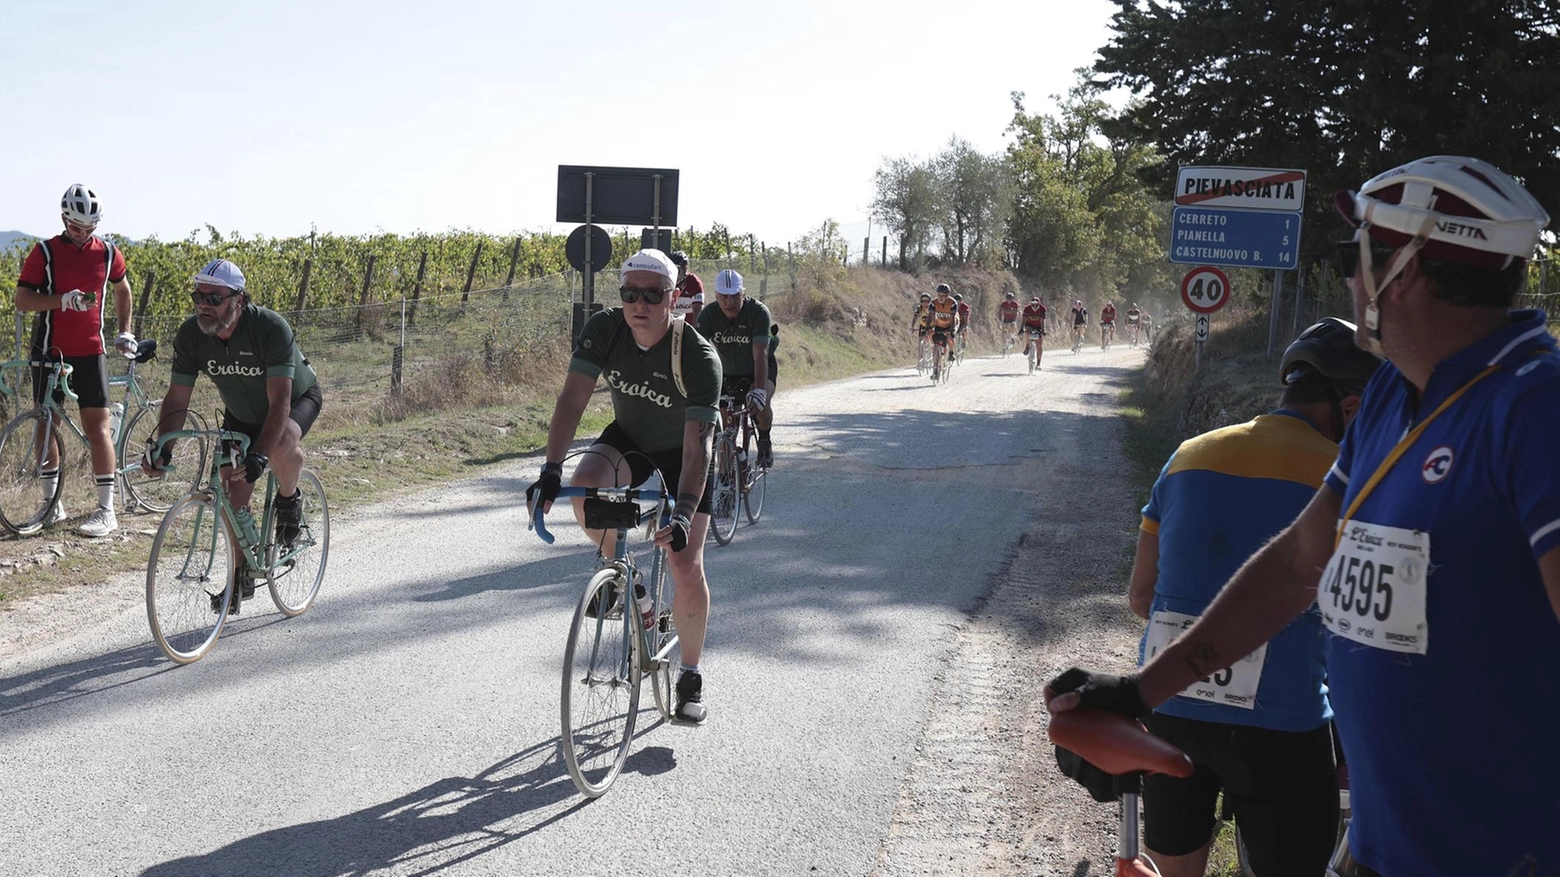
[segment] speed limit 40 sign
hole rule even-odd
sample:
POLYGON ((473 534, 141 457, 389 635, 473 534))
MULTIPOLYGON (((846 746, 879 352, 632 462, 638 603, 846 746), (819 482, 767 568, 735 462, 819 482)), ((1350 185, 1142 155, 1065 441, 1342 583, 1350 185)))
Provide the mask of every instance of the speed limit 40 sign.
POLYGON ((1194 312, 1201 314, 1210 314, 1225 306, 1230 296, 1230 289, 1228 277, 1220 269, 1210 266, 1201 266, 1191 270, 1184 276, 1181 286, 1181 296, 1185 305, 1194 312))

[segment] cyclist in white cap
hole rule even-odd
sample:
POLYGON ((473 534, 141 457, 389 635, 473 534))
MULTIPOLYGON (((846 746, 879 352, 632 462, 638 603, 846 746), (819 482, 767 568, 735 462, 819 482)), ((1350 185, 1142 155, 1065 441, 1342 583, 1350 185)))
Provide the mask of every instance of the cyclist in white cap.
MULTIPOLYGON (((300 533, 302 500, 297 485, 306 457, 301 443, 319 414, 323 398, 313 369, 298 347, 291 325, 277 312, 252 304, 241 269, 226 259, 212 259, 194 277, 193 299, 196 311, 176 332, 170 382, 162 404, 159 434, 182 429, 197 376, 205 373, 217 388, 225 408, 221 429, 245 433, 252 441, 239 469, 224 468, 230 500, 236 509, 248 504, 256 481, 270 468, 277 478, 276 539, 289 547, 300 533)), ((149 447, 141 465, 148 472, 158 471, 172 455, 169 447, 155 460, 149 447)), ((244 579, 239 597, 253 596, 253 581, 244 579)), ((235 601, 229 611, 237 611, 241 603, 235 601)), ((220 599, 212 608, 220 610, 220 599)))
MULTIPOLYGON (((695 724, 705 720, 701 658, 711 600, 702 558, 711 508, 710 460, 721 381, 720 359, 711 344, 673 315, 673 296, 678 274, 671 259, 658 250, 643 249, 628 258, 621 268, 620 297, 624 305, 594 314, 583 327, 549 426, 545 462, 539 479, 525 490, 528 508, 539 502, 547 511, 561 490, 562 464, 598 379, 604 379, 611 391, 615 419, 580 458, 570 482, 573 487, 642 485, 658 469, 677 499, 671 524, 655 534, 655 543, 671 549, 667 555, 674 584, 673 615, 681 647, 676 717, 695 724), (672 362, 674 346, 680 348, 680 367, 672 362)), ((615 552, 615 533, 584 528, 583 500, 574 502, 577 520, 605 557, 615 552)))
POLYGON ((745 295, 743 277, 736 270, 726 269, 717 274, 715 282, 718 307, 704 310, 697 324, 699 332, 713 343, 721 359, 724 378, 722 392, 740 398, 745 397, 758 430, 757 465, 765 469, 773 465, 771 434, 773 422, 773 402, 776 384, 775 361, 771 348, 773 319, 766 305, 745 295))
MULTIPOLYGON (((102 537, 118 529, 113 497, 117 461, 110 429, 108 374, 103 333, 103 301, 112 290, 119 334, 114 343, 121 352, 135 352, 136 340, 130 330, 132 293, 123 256, 113 244, 94 234, 102 215, 100 200, 90 188, 79 183, 71 185, 61 198, 62 234, 35 243, 24 262, 14 294, 17 311, 37 313, 30 355, 32 360, 61 359, 75 368, 69 383, 78 397, 82 426, 90 445, 97 495, 97 506, 78 530, 83 536, 102 537)), ((42 474, 45 481, 59 479, 58 459, 49 459, 42 474)), ((42 369, 34 369, 35 401, 41 402, 45 386, 42 369)), ((46 524, 61 522, 67 517, 62 500, 56 504, 46 524)), ((56 390, 55 399, 64 404, 64 389, 56 390)))

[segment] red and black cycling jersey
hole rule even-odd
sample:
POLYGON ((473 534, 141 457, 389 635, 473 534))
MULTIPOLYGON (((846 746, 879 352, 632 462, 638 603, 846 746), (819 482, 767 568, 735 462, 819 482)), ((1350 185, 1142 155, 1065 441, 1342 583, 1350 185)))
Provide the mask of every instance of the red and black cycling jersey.
POLYGON ((33 346, 46 353, 55 351, 66 356, 88 356, 105 354, 102 336, 102 308, 111 285, 125 278, 126 269, 122 254, 110 243, 94 235, 86 245, 79 246, 63 233, 53 238, 38 241, 26 257, 17 285, 45 295, 58 295, 75 289, 95 296, 95 305, 84 311, 53 309, 37 312, 33 346))
POLYGON ((1020 304, 1014 300, 1006 300, 999 305, 999 312, 1001 321, 1005 323, 1011 323, 1017 321, 1020 315, 1020 304))
POLYGON ((961 331, 967 329, 969 324, 970 306, 967 302, 958 302, 959 327, 961 331))
POLYGON ((1102 309, 1100 316, 1103 323, 1113 323, 1115 319, 1117 311, 1114 306, 1107 306, 1102 309))
POLYGON ((1047 308, 1042 302, 1024 308, 1022 313, 1024 326, 1044 329, 1047 315, 1047 308))

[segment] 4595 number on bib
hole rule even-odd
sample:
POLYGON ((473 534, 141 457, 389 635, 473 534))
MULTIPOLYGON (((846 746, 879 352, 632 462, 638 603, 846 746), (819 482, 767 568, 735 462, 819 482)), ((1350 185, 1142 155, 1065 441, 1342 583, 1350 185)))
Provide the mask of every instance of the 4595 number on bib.
POLYGON ((1325 624, 1334 634, 1362 644, 1395 652, 1425 654, 1428 643, 1426 616, 1426 581, 1429 565, 1429 540, 1428 533, 1350 520, 1323 575, 1317 601, 1325 624))

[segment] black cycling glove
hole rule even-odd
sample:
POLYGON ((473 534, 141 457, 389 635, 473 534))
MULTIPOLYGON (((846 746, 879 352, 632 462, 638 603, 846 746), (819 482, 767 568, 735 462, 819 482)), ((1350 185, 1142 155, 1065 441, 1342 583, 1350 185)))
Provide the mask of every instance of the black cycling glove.
POLYGON ((171 443, 164 444, 160 452, 156 452, 155 459, 156 441, 148 441, 141 463, 147 468, 153 471, 160 471, 168 466, 171 462, 173 452, 171 443))
POLYGON ((246 482, 253 483, 263 475, 269 464, 268 456, 255 451, 249 451, 243 459, 243 464, 246 482))
POLYGON ((1094 673, 1073 667, 1054 678, 1048 685, 1053 696, 1075 692, 1080 695, 1079 707, 1114 712, 1136 719, 1147 715, 1152 711, 1141 698, 1136 677, 1094 673))
POLYGON ((561 490, 561 466, 554 468, 554 464, 548 464, 543 467, 540 477, 527 488, 525 494, 528 506, 534 510, 556 500, 561 490))
POLYGON ((671 540, 671 548, 673 552, 679 552, 685 549, 689 542, 689 535, 691 528, 691 521, 683 515, 674 515, 669 525, 672 529, 671 540))

